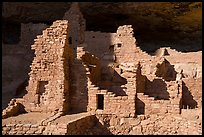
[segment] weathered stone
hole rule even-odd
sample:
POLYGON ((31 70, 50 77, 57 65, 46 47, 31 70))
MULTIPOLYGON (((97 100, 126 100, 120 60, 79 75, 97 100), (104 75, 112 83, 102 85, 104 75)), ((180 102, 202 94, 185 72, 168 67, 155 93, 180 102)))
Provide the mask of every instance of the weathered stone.
MULTIPOLYGON (((29 79, 27 89, 28 93, 21 100, 17 99, 13 99, 5 110, 3 110, 2 115, 5 121, 10 120, 9 117, 19 114, 21 107, 17 107, 19 103, 29 113, 35 112, 44 113, 52 113, 47 118, 38 121, 38 125, 34 125, 29 123, 17 124, 3 124, 2 134, 23 134, 27 135, 36 134, 44 134, 48 135, 57 134, 67 135, 78 134, 82 134, 85 132, 90 132, 90 129, 96 129, 89 134, 103 133, 104 134, 187 134, 201 134, 201 123, 199 123, 201 117, 200 110, 196 117, 190 110, 201 106, 202 102, 199 88, 202 82, 200 78, 201 71, 198 66, 191 68, 185 68, 184 76, 175 77, 176 72, 174 66, 170 64, 167 58, 174 52, 178 53, 169 49, 165 48, 165 50, 159 49, 156 53, 158 57, 153 57, 142 51, 137 45, 136 40, 133 34, 133 29, 131 25, 127 25, 119 26, 116 33, 106 33, 89 31, 85 31, 85 21, 77 3, 73 3, 69 11, 65 13, 63 20, 56 20, 50 27, 45 29, 35 40, 31 48, 35 50, 35 56, 30 67, 29 79), (62 119, 62 122, 56 122, 65 114, 75 117, 79 112, 90 111, 94 115, 98 115, 97 118, 88 116, 76 118, 62 119), (189 120, 191 115, 196 122, 193 124, 189 120), (185 77, 190 77, 194 79, 182 79, 185 77), (193 72, 192 76, 189 72, 193 72), (169 56, 166 56, 168 51, 169 56)), ((183 67, 178 66, 177 71, 183 67)))

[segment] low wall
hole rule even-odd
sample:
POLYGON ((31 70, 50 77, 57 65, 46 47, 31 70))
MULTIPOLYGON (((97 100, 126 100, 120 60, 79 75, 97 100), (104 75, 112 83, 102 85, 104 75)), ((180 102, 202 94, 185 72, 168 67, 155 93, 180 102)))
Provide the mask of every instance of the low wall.
POLYGON ((158 113, 162 114, 169 113, 175 114, 179 114, 180 112, 182 98, 182 91, 181 93, 182 86, 181 82, 179 83, 175 82, 177 81, 164 82, 164 81, 160 79, 155 79, 159 82, 157 82, 158 85, 154 87, 154 86, 150 84, 154 83, 155 85, 155 82, 154 81, 148 85, 146 86, 148 87, 147 91, 150 91, 152 88, 152 92, 142 93, 137 93, 136 108, 137 114, 158 114, 158 113))
POLYGON ((2 134, 5 135, 39 135, 43 134, 43 130, 44 131, 46 126, 42 126, 42 125, 40 126, 36 124, 32 125, 34 124, 8 124, 6 125, 2 125, 2 134))
POLYGON ((33 124, 25 123, 7 124, 3 124, 2 127, 2 134, 5 135, 79 135, 85 133, 87 129, 91 129, 94 125, 96 123, 96 119, 95 115, 86 115, 73 120, 72 120, 67 123, 66 122, 68 121, 59 122, 58 124, 57 119, 55 121, 49 122, 46 124, 33 124))

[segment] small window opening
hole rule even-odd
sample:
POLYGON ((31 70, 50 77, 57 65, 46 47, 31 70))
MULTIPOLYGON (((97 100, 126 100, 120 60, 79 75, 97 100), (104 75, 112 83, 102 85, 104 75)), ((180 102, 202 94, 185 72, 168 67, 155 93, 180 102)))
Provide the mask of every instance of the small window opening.
POLYGON ((121 47, 123 45, 120 43, 118 43, 118 47, 121 47))
POLYGON ((98 94, 97 97, 97 109, 99 109, 103 110, 104 108, 104 95, 100 94, 98 94))
POLYGON ((69 37, 69 44, 72 44, 72 37, 69 37))
POLYGON ((120 72, 121 75, 123 73, 123 69, 121 69, 120 72))

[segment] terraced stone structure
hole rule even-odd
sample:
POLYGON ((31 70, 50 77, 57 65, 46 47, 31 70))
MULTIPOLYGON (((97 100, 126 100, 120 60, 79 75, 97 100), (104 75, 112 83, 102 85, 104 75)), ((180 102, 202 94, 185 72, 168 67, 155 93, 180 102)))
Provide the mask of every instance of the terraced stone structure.
POLYGON ((90 135, 107 134, 202 134, 201 123, 202 114, 201 111, 202 102, 201 87, 202 83, 201 78, 201 68, 196 67, 196 74, 192 76, 178 61, 173 60, 173 55, 188 56, 184 53, 180 53, 172 49, 164 48, 159 50, 152 56, 143 51, 137 46, 137 42, 133 35, 133 30, 131 25, 124 25, 119 27, 116 33, 104 33, 100 32, 86 31, 85 21, 77 3, 73 3, 69 11, 65 13, 63 20, 57 20, 49 27, 44 30, 42 34, 37 36, 32 47, 35 51, 35 56, 32 62, 28 85, 26 89, 27 93, 21 98, 16 98, 11 100, 7 108, 2 111, 2 134, 38 135, 42 134, 47 135, 57 134, 64 135, 86 134, 90 135))

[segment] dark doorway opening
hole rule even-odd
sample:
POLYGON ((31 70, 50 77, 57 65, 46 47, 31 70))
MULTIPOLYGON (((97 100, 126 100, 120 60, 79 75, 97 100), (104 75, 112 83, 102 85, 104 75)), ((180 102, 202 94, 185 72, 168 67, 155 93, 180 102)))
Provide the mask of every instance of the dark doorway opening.
POLYGON ((137 115, 144 115, 145 113, 145 104, 141 99, 137 98, 136 103, 136 111, 137 115))
POLYGON ((69 37, 69 44, 72 44, 72 37, 69 37))
POLYGON ((49 84, 48 83, 48 81, 39 81, 39 83, 38 87, 39 85, 37 93, 41 95, 44 93, 45 93, 45 85, 49 84))
POLYGON ((46 87, 45 87, 48 83, 48 81, 39 81, 38 86, 37 92, 38 96, 38 103, 41 103, 42 98, 44 98, 44 95, 43 94, 45 93, 46 87))
POLYGON ((104 108, 104 95, 100 94, 97 94, 97 109, 99 109, 103 110, 104 108))

